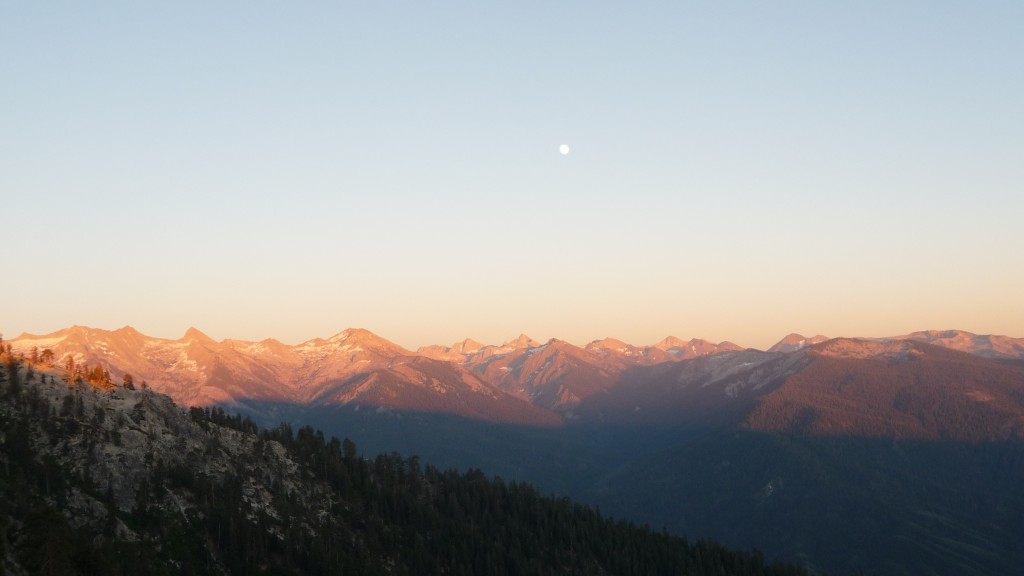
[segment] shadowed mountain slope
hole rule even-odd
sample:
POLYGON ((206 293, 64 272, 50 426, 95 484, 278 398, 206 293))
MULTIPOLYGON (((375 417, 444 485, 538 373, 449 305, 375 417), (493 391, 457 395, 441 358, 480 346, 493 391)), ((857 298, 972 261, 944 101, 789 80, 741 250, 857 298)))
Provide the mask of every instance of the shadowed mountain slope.
POLYGON ((775 390, 763 397, 744 423, 749 428, 768 431, 786 431, 814 435, 907 438, 972 442, 985 441, 1024 440, 1024 368, 953 350, 913 341, 881 341, 834 339, 801 351, 804 363, 799 371, 791 375, 775 390))

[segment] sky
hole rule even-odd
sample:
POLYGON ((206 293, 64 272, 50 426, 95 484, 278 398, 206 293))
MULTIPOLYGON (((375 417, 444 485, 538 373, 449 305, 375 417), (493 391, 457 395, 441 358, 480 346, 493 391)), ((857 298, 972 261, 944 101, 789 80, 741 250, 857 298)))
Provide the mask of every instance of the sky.
POLYGON ((498 344, 521 333, 580 344, 607 336, 647 345, 672 334, 765 348, 789 332, 835 336, 882 336, 946 328, 1024 337, 1024 4, 1018 1, 540 2, 9 2, 0 0, 0 242, 8 253, 0 283, 0 334, 47 333, 75 324, 111 329, 129 325, 156 337, 177 338, 194 325, 216 339, 303 341, 360 326, 409 348, 470 338, 498 344))

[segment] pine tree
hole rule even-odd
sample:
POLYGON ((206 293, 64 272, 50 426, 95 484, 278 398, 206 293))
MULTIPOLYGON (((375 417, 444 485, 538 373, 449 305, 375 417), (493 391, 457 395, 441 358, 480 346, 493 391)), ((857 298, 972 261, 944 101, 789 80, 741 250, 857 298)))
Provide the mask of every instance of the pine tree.
POLYGON ((7 378, 9 382, 8 391, 10 395, 19 395, 21 390, 20 365, 20 361, 13 357, 9 357, 6 364, 7 378))

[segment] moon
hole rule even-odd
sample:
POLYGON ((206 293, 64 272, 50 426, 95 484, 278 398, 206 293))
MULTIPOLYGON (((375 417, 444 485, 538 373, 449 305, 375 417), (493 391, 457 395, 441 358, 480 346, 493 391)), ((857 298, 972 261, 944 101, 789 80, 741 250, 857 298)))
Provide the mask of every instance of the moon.
POLYGON ((561 144, 559 147, 559 152, 563 155, 568 155, 570 151, 570 147, 566 144, 561 144))

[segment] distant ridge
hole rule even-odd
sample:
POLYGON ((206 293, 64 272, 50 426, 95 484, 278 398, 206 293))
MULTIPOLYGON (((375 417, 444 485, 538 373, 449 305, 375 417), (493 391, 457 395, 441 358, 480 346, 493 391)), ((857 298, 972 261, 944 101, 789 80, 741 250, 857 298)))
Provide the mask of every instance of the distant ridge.
MULTIPOLYGON (((412 352, 363 328, 349 328, 326 339, 318 338, 293 346, 271 339, 255 342, 229 339, 217 342, 193 326, 176 340, 149 337, 128 326, 112 331, 76 326, 45 335, 23 334, 10 343, 22 354, 50 349, 58 367, 69 359, 79 365, 101 364, 118 378, 127 373, 183 405, 221 405, 253 409, 257 404, 280 403, 298 406, 372 406, 378 410, 413 411, 459 415, 476 420, 557 427, 567 418, 612 417, 619 408, 598 405, 673 365, 683 365, 689 378, 721 378, 718 372, 760 370, 744 376, 758 389, 784 376, 769 364, 776 355, 789 356, 811 350, 821 353, 843 349, 861 349, 867 358, 879 355, 871 350, 919 343, 993 359, 1024 360, 1024 340, 1003 336, 980 336, 957 330, 915 332, 898 338, 864 339, 856 346, 840 343, 854 340, 789 334, 765 352, 744 350, 728 341, 716 344, 702 339, 684 340, 670 336, 651 346, 636 346, 614 338, 595 340, 582 347, 554 338, 542 344, 524 334, 496 346, 466 339, 448 346, 428 346, 412 352)), ((655 392, 657 387, 629 392, 630 398, 621 398, 622 406, 639 406, 655 392)), ((652 405, 642 414, 630 412, 615 417, 630 419, 646 417, 675 405, 667 400, 661 405, 652 405)), ((722 403, 721 392, 714 392, 706 402, 722 403)), ((781 360, 775 364, 788 366, 792 360, 781 360)))
POLYGON ((128 326, 113 331, 77 326, 44 335, 24 334, 11 342, 17 351, 28 354, 32 348, 52 350, 61 366, 68 358, 77 364, 103 364, 117 377, 127 374, 172 397, 181 405, 223 405, 243 407, 266 402, 283 402, 306 406, 372 404, 375 408, 450 413, 483 420, 536 425, 558 425, 562 419, 556 412, 569 410, 590 395, 607 389, 625 369, 739 349, 725 342, 720 346, 701 340, 690 340, 688 350, 669 354, 656 347, 635 347, 610 338, 583 348, 555 339, 543 344, 524 334, 498 345, 485 345, 467 338, 450 346, 427 346, 412 352, 363 328, 349 328, 326 339, 318 338, 292 346, 271 338, 256 342, 228 339, 218 342, 191 326, 179 340, 149 337, 128 326))
POLYGON ((929 330, 916 332, 892 338, 898 340, 912 340, 936 345, 986 357, 997 358, 1019 359, 1024 358, 1024 338, 1012 338, 1007 336, 991 335, 978 335, 959 330, 929 330))

